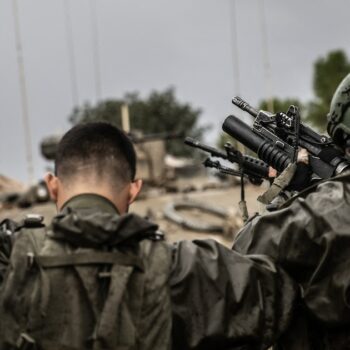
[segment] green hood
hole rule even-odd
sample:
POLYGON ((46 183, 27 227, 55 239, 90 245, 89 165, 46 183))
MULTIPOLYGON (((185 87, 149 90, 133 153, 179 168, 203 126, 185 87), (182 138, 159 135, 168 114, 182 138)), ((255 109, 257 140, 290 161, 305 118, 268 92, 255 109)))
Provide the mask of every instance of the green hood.
POLYGON ((153 233, 158 229, 157 225, 146 220, 135 214, 131 214, 119 215, 113 204, 105 198, 94 194, 85 194, 74 197, 65 204, 62 211, 52 220, 52 229, 49 234, 51 238, 66 241, 74 245, 78 245, 83 247, 98 248, 102 246, 114 246, 131 239, 140 240, 148 236, 153 233))

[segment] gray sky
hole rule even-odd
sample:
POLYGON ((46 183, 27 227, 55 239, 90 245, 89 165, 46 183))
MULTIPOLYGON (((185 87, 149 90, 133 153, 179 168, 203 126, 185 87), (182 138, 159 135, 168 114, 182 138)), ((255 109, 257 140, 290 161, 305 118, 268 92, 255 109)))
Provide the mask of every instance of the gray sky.
MULTIPOLYGON (((213 129, 206 138, 214 144, 224 118, 234 110, 230 101, 236 90, 232 53, 232 36, 230 24, 231 8, 228 0, 96 0, 98 23, 102 98, 121 97, 128 91, 138 91, 144 96, 152 90, 174 86, 180 99, 203 109, 202 123, 212 123, 213 129)), ((349 0, 265 0, 269 54, 272 72, 272 93, 280 97, 297 97, 304 101, 312 98, 312 63, 330 50, 342 48, 350 55, 349 38, 350 26, 348 18, 350 4, 349 0)), ((38 147, 41 138, 50 134, 65 131, 69 126, 67 118, 73 106, 69 70, 69 62, 65 32, 63 0, 18 0, 28 92, 28 97, 36 178, 41 177, 45 170, 45 163, 41 158, 38 147)), ((0 0, 0 173, 22 180, 27 180, 14 35, 14 27, 11 0, 0 0)), ((266 95, 263 63, 261 26, 258 0, 237 0, 237 19, 241 96, 255 104, 266 95)), ((69 0, 73 25, 73 34, 79 95, 79 103, 96 101, 93 64, 93 53, 90 8, 90 0, 69 0)))

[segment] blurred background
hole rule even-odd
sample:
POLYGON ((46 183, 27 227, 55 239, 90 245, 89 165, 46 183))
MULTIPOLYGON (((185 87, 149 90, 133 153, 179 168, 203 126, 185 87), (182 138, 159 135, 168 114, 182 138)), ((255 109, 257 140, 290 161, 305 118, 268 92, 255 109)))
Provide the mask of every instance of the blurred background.
MULTIPOLYGON (((153 114, 157 114, 157 128, 147 125, 145 132, 160 132, 163 123, 168 128, 171 123, 166 123, 167 113, 156 111, 158 100, 168 99, 167 103, 179 103, 183 108, 187 106, 194 121, 185 127, 177 124, 177 130, 201 134, 208 143, 214 144, 218 142, 222 122, 227 115, 235 111, 230 101, 234 95, 239 94, 256 106, 273 97, 283 100, 294 99, 306 106, 304 116, 311 113, 309 102, 320 102, 326 93, 315 90, 315 66, 328 59, 330 52, 335 51, 327 68, 329 72, 320 84, 319 89, 327 82, 331 92, 335 83, 328 83, 338 74, 344 76, 343 70, 349 71, 349 26, 348 15, 350 3, 345 0, 307 2, 300 0, 221 0, 179 0, 175 1, 153 0, 142 1, 126 0, 0 0, 0 173, 23 182, 39 179, 45 171, 46 163, 39 152, 39 143, 45 136, 62 133, 80 118, 87 106, 93 108, 107 100, 123 101, 128 94, 129 104, 153 100, 153 114), (23 122, 23 112, 28 121, 23 122)), ((143 121, 133 121, 133 117, 141 119, 147 124, 148 115, 136 115, 130 106, 131 127, 136 124, 139 129, 143 121)), ((325 115, 318 115, 322 121, 325 115)))
MULTIPOLYGON (((2 217, 10 215, 6 210, 18 205, 23 208, 48 200, 46 188, 40 181, 46 171, 52 169, 52 157, 45 154, 52 152, 61 135, 74 124, 94 120, 108 121, 129 131, 136 144, 140 171, 151 189, 147 196, 151 201, 146 203, 136 203, 136 212, 158 219, 161 209, 176 198, 187 201, 186 192, 200 190, 190 198, 234 207, 230 217, 237 217, 238 187, 232 187, 235 181, 210 183, 206 174, 200 173, 200 153, 183 145, 184 136, 192 136, 214 146, 222 146, 229 138, 221 133, 221 126, 225 118, 232 113, 240 116, 248 122, 249 118, 231 104, 232 97, 239 95, 256 107, 271 111, 285 111, 291 103, 300 106, 303 120, 324 133, 327 112, 334 90, 343 77, 350 72, 349 12, 350 4, 347 0, 320 0, 316 1, 290 0, 179 0, 175 1, 153 0, 0 0, 0 197, 2 217), (225 191, 201 194, 205 190, 219 187, 225 191), (152 203, 160 192, 166 196, 152 203), (189 174, 198 176, 191 183, 189 174), (152 188, 158 188, 157 194, 152 196, 152 188), (177 198, 168 193, 181 193, 177 198)), ((256 197, 262 191, 250 185, 247 196, 253 211, 257 210, 256 197)), ((38 210, 49 217, 55 214, 54 206, 50 204, 38 210)), ((242 223, 231 219, 231 231, 235 231, 242 223)))

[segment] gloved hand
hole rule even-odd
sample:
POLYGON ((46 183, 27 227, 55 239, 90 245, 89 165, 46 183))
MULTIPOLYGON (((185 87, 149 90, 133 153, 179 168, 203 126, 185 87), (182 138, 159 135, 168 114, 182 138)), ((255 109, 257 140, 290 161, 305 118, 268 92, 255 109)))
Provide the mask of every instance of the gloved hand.
POLYGON ((306 149, 300 149, 298 153, 297 160, 297 168, 293 177, 291 181, 287 187, 286 186, 286 190, 291 191, 301 191, 306 188, 310 185, 312 172, 311 168, 309 165, 309 155, 306 149))

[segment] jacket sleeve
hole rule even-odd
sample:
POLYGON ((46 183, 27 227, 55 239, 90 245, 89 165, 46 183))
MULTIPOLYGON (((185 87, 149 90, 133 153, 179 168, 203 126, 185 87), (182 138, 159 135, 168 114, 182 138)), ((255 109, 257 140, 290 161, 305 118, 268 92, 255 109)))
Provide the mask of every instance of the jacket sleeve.
POLYGON ((312 315, 328 325, 338 325, 350 322, 350 276, 349 272, 350 260, 350 187, 348 181, 335 180, 323 183, 318 186, 316 190, 305 198, 298 198, 288 207, 274 213, 255 218, 244 227, 239 234, 233 248, 234 250, 243 254, 265 254, 273 258, 278 266, 282 267, 302 288, 302 294, 306 305, 312 315))
POLYGON ((33 243, 29 236, 20 232, 19 232, 13 245, 13 247, 4 279, 0 289, 0 350, 9 348, 4 344, 15 344, 21 329, 25 329, 26 317, 28 310, 28 304, 26 303, 26 299, 30 293, 28 291, 26 281, 26 277, 28 273, 28 260, 27 253, 34 253, 33 243))
POLYGON ((0 287, 5 277, 8 266, 12 248, 12 241, 10 236, 5 233, 1 232, 0 233, 0 287))
POLYGON ((175 349, 206 349, 212 346, 218 349, 241 349, 243 345, 253 349, 265 349, 271 344, 287 326, 291 317, 296 294, 295 285, 283 271, 276 269, 273 263, 265 256, 243 256, 225 247, 213 240, 199 240, 197 241, 184 241, 176 244, 173 251, 173 267, 170 281, 173 311, 173 336, 175 349))

